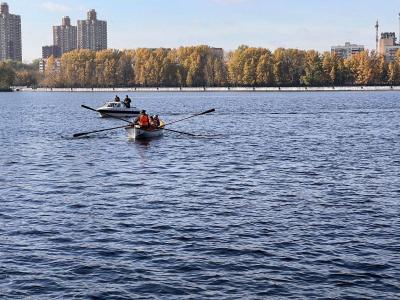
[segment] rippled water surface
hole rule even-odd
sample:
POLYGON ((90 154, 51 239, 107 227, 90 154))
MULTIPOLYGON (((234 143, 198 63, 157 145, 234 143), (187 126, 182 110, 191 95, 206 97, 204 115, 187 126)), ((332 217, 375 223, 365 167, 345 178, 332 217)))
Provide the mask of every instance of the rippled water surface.
POLYGON ((103 93, 0 93, 0 167, 0 299, 323 299, 400 299, 400 95, 395 93, 146 93, 131 95, 136 105, 171 121, 215 107, 216 113, 175 124, 169 128, 209 136, 195 137, 167 132, 163 138, 146 142, 129 142, 123 129, 94 135, 88 138, 72 139, 74 133, 123 125, 119 120, 100 119, 95 113, 80 108, 81 103, 96 107, 115 95, 103 93))

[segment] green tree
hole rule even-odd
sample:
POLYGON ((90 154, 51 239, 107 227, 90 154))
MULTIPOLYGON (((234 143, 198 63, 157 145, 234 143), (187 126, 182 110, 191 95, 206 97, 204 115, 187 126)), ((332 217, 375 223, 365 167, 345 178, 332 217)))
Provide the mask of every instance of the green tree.
POLYGON ((16 76, 16 74, 12 67, 6 62, 0 62, 0 90, 9 90, 14 81, 16 76))
POLYGON ((319 53, 313 50, 305 52, 305 60, 304 75, 302 75, 300 81, 302 85, 311 86, 319 86, 324 84, 325 80, 324 75, 323 64, 319 53))

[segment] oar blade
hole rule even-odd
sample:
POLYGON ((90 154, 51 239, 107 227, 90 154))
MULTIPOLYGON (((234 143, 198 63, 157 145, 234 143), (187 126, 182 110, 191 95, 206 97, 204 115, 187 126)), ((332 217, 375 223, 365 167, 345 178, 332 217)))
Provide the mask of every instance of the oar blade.
POLYGON ((202 113, 201 114, 201 115, 211 113, 217 111, 214 109, 215 108, 211 109, 202 113))
POLYGON ((76 133, 78 134, 75 134, 74 133, 73 138, 76 138, 90 134, 91 133, 76 133))

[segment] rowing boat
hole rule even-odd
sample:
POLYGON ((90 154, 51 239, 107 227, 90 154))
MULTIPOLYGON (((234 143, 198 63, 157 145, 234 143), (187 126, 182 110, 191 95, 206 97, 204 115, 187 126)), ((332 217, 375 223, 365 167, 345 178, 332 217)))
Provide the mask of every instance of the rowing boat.
POLYGON ((144 139, 150 139, 159 137, 163 136, 164 132, 164 128, 163 128, 165 123, 161 121, 161 126, 157 128, 153 129, 146 129, 142 128, 138 125, 131 126, 127 127, 125 127, 126 132, 127 130, 128 138, 133 140, 144 139))

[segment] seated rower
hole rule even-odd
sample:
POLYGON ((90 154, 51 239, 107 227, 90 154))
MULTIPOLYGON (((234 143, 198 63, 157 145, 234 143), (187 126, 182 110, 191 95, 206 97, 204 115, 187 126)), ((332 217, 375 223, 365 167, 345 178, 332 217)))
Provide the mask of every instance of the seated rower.
POLYGON ((155 125, 155 124, 153 116, 151 116, 149 117, 150 125, 150 129, 154 129, 158 127, 155 125))
POLYGON ((158 128, 159 128, 161 124, 160 123, 159 116, 157 115, 156 114, 153 118, 155 127, 158 128))
POLYGON ((141 128, 148 129, 150 126, 150 119, 148 115, 147 115, 145 110, 142 110, 140 114, 136 120, 135 119, 135 124, 138 124, 141 128))

